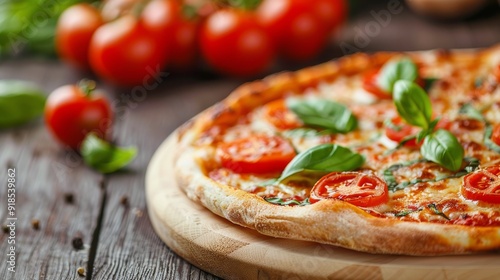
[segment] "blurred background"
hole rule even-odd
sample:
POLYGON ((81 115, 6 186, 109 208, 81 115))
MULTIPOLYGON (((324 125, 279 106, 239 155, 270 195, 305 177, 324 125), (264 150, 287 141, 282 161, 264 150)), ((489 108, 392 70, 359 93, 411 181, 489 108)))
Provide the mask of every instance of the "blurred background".
POLYGON ((0 61, 33 59, 61 60, 77 73, 106 81, 119 86, 133 86, 141 83, 142 79, 151 72, 158 74, 160 68, 172 74, 179 73, 183 76, 218 78, 227 77, 247 80, 261 77, 277 71, 295 69, 359 51, 368 52, 387 50, 422 50, 436 48, 473 48, 490 46, 500 42, 500 3, 493 0, 402 0, 380 1, 342 0, 319 0, 315 1, 287 0, 262 1, 258 0, 198 0, 176 1, 108 0, 102 1, 60 0, 0 0, 0 61), (124 73, 123 68, 148 68, 154 69, 124 73))

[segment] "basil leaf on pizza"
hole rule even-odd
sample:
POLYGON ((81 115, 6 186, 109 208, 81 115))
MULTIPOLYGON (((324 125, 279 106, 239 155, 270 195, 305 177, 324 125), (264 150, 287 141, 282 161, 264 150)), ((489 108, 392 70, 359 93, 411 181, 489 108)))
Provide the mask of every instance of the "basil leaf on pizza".
POLYGON ((304 175, 316 177, 330 172, 339 171, 349 171, 357 169, 362 166, 365 160, 363 156, 354 152, 347 148, 336 144, 323 144, 311 148, 300 153, 287 165, 277 181, 282 182, 286 180, 296 179, 298 178, 305 179, 304 175))
POLYGON ((428 160, 432 161, 443 166, 448 169, 452 171, 458 171, 462 164, 464 156, 464 149, 458 141, 456 137, 447 130, 440 129, 425 137, 424 142, 420 150, 423 157, 428 160))
POLYGON ((407 58, 402 58, 402 59, 390 61, 385 64, 380 71, 377 81, 379 87, 388 92, 393 92, 394 86, 397 81, 402 80, 412 82, 416 80, 418 76, 418 70, 416 65, 411 59, 407 58))
POLYGON ((432 114, 432 106, 429 98, 423 89, 416 84, 408 81, 401 80, 396 82, 393 95, 394 103, 399 114, 407 123, 426 129, 430 126, 432 114))
POLYGON ((324 129, 337 133, 347 133, 357 128, 357 120, 351 111, 345 106, 339 103, 322 99, 313 99, 303 100, 295 98, 291 98, 287 100, 287 107, 305 124, 312 127, 324 129))

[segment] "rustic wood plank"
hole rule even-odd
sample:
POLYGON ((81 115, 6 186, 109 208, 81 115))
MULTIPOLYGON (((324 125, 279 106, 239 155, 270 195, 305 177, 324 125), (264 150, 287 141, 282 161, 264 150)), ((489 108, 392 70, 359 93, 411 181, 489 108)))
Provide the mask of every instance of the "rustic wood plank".
MULTIPOLYGON (((173 130, 193 116, 229 93, 240 82, 214 81, 197 82, 186 80, 177 82, 175 77, 170 77, 159 89, 148 92, 147 98, 132 106, 125 106, 126 113, 118 121, 116 129, 117 140, 122 145, 136 145, 139 149, 139 155, 127 171, 109 176, 109 183, 107 187, 109 198, 106 205, 100 241, 94 267, 93 279, 214 279, 215 277, 200 270, 184 261, 166 247, 153 231, 147 214, 144 189, 144 182, 145 172, 151 157, 159 145, 173 130), (127 198, 127 205, 123 204, 123 197, 127 198)), ((126 95, 130 92, 122 91, 121 96, 126 95)))
MULTIPOLYGON (((15 232, 16 272, 12 273, 7 270, 7 253, 10 246, 7 241, 9 235, 0 231, 0 252, 2 252, 0 264, 0 279, 82 279, 77 274, 77 268, 81 266, 86 267, 89 247, 99 210, 101 191, 98 186, 101 176, 85 167, 76 155, 65 151, 53 141, 42 121, 42 119, 19 128, 0 131, 0 186, 0 223, 4 224, 8 217, 7 208, 7 167, 13 167, 16 171, 16 225, 15 232), (75 250, 72 245, 72 238, 80 236, 84 244, 84 250, 75 250), (66 203, 64 193, 73 193, 74 203, 66 203), (39 219, 39 230, 32 227, 32 219, 39 219)), ((0 78, 31 80, 49 92, 60 85, 76 80, 79 76, 56 62, 15 61, 0 64, 0 78)))

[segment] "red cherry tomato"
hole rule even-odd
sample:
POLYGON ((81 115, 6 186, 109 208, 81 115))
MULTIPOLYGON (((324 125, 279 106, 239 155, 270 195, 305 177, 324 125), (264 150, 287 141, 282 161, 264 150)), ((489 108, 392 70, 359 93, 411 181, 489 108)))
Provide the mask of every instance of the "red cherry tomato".
POLYGON ((268 103, 264 108, 264 116, 267 121, 277 128, 282 130, 293 129, 301 126, 301 122, 294 113, 289 110, 286 105, 285 100, 281 99, 268 103))
POLYGON ((320 18, 329 31, 333 31, 339 28, 340 26, 346 19, 348 6, 345 0, 316 0, 313 5, 316 13, 320 18))
POLYGON ((217 149, 217 157, 220 159, 222 166, 238 173, 277 173, 282 171, 286 166, 295 156, 295 151, 289 142, 282 138, 277 136, 255 135, 254 136, 220 144, 217 149))
MULTIPOLYGON (((419 128, 410 125, 406 123, 398 116, 390 120, 390 125, 386 125, 385 130, 386 135, 389 139, 399 143, 407 137, 416 135, 419 131, 419 128)), ((416 139, 413 139, 406 142, 405 145, 407 147, 411 147, 413 148, 421 146, 416 143, 416 139)))
POLYGON ((94 7, 86 3, 82 3, 71 6, 63 12, 59 18, 56 29, 56 48, 61 58, 77 67, 81 69, 89 69, 88 57, 89 45, 94 32, 103 24, 103 21, 98 10, 94 7))
POLYGON ((481 201, 489 203, 500 203, 500 166, 492 166, 485 169, 479 170, 474 172, 467 175, 463 178, 463 182, 461 190, 464 197, 468 199, 481 201))
POLYGON ((49 96, 46 103, 45 112, 45 120, 48 127, 53 136, 61 143, 77 150, 88 132, 93 132, 98 136, 104 139, 108 137, 110 132, 113 118, 112 110, 108 101, 101 93, 92 91, 91 88, 87 89, 84 85, 80 86, 76 85, 67 85, 54 90, 49 96))
POLYGON ((496 124, 493 128, 492 134, 491 136, 491 140, 496 144, 500 146, 500 124, 496 124))
POLYGON ((172 43, 171 34, 173 34, 174 26, 178 19, 181 12, 180 5, 176 0, 152 0, 144 8, 140 16, 140 20, 144 29, 148 30, 150 34, 158 39, 160 43, 167 47, 172 43))
POLYGON ((375 175, 358 172, 333 172, 322 177, 313 187, 310 193, 309 202, 314 203, 326 199, 336 199, 344 201, 360 207, 369 207, 378 205, 388 201, 388 189, 387 184, 375 175))
POLYGON ((170 47, 171 56, 169 62, 170 69, 181 71, 186 71, 195 67, 198 56, 198 35, 200 27, 200 21, 196 19, 189 19, 181 15, 178 18, 174 25, 172 35, 172 41, 170 47))
POLYGON ((92 38, 90 45, 90 62, 93 70, 99 75, 119 85, 132 86, 136 85, 147 84, 156 74, 157 76, 166 63, 167 53, 164 45, 148 30, 144 27, 142 22, 130 15, 126 15, 116 20, 102 26, 97 30, 92 38))
POLYGON ((328 27, 323 23, 324 19, 317 15, 314 4, 307 0, 264 0, 257 9, 257 15, 260 21, 274 40, 279 52, 287 58, 298 60, 305 60, 310 59, 318 54, 325 45, 328 34, 328 27))
POLYGON ((169 54, 169 59, 168 64, 170 69, 181 71, 186 71, 194 68, 196 61, 198 49, 198 41, 199 21, 195 17, 189 18, 185 14, 179 1, 173 0, 157 0, 151 2, 146 6, 141 15, 141 19, 145 28, 153 33, 154 36, 161 40, 163 44, 167 46, 169 54))
POLYGON ((274 50, 271 39, 266 31, 256 20, 254 14, 246 11, 231 9, 224 9, 215 12, 207 18, 206 22, 202 25, 200 33, 200 41, 202 54, 208 63, 217 70, 223 73, 235 76, 250 76, 258 74, 267 68, 270 64, 274 56, 274 50))

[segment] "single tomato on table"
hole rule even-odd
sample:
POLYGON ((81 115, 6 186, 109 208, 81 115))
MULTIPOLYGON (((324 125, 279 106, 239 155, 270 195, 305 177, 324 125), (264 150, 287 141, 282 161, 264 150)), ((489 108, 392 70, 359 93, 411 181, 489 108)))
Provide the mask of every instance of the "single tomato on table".
POLYGON ((80 144, 88 133, 92 132, 102 139, 107 139, 110 134, 113 121, 113 114, 112 109, 107 99, 99 92, 94 90, 95 84, 90 81, 82 82, 78 85, 69 85, 63 86, 53 91, 48 97, 45 108, 45 120, 48 127, 53 136, 61 143, 75 149, 79 149, 80 144))
POLYGON ((282 171, 286 166, 296 155, 295 151, 288 141, 278 136, 254 135, 247 138, 243 138, 228 142, 221 143, 217 148, 216 154, 223 167, 227 168, 237 173, 255 173, 259 174, 268 173, 277 173, 282 171))
POLYGON ((500 203, 500 165, 495 165, 487 168, 478 170, 465 176, 463 180, 461 191, 464 197, 468 199, 480 201, 490 203, 500 203))
POLYGON ((89 69, 90 67, 88 57, 89 47, 91 39, 95 31, 103 24, 103 20, 97 8, 87 3, 80 3, 70 7, 63 12, 59 18, 56 29, 55 42, 58 53, 62 59, 81 69, 89 69))
POLYGON ((200 42, 201 52, 206 61, 215 69, 225 74, 242 77, 255 75, 266 69, 271 63, 274 58, 275 52, 273 44, 266 30, 261 26, 252 12, 234 9, 223 9, 215 12, 208 17, 202 26, 200 32, 200 42))
POLYGON ((360 207, 369 207, 378 205, 388 201, 388 188, 386 183, 374 174, 367 174, 359 172, 333 172, 322 177, 313 187, 310 193, 309 202, 314 203, 326 199, 335 199, 344 201, 360 207))

